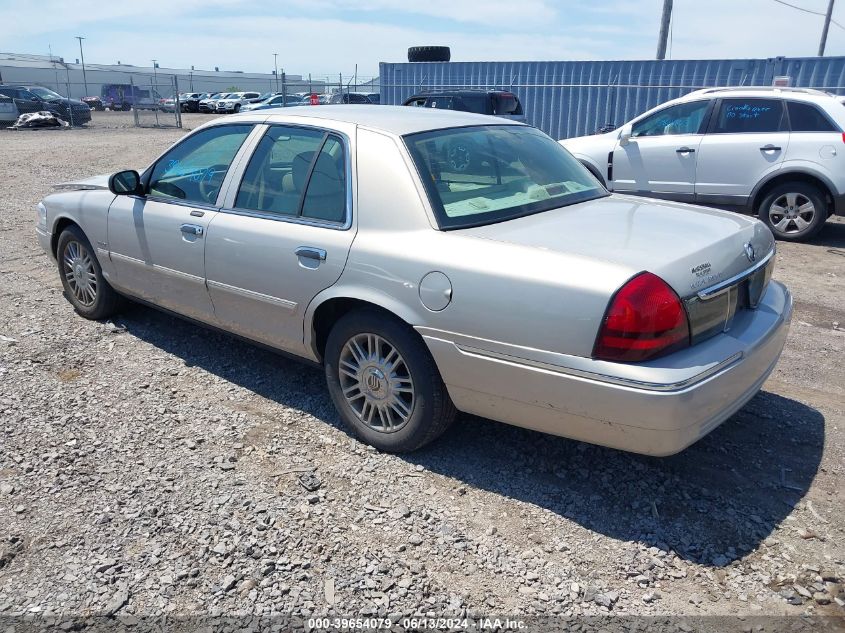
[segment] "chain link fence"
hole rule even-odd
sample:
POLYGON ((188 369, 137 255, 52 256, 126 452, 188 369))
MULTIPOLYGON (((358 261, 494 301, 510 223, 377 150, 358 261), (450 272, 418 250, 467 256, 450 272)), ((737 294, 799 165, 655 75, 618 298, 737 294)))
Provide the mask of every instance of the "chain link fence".
POLYGON ((130 84, 133 97, 131 106, 135 127, 164 128, 182 128, 181 113, 182 108, 177 77, 173 76, 162 79, 154 75, 147 78, 143 78, 136 84, 137 78, 133 76, 130 84))

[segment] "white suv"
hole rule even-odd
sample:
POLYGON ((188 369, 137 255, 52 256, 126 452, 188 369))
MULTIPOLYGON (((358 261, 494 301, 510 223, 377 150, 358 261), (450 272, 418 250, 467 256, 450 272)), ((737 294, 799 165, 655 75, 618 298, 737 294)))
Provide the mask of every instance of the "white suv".
POLYGON ((821 91, 796 88, 704 88, 658 106, 612 132, 559 141, 612 191, 697 203, 733 207, 757 213, 779 239, 804 240, 817 233, 831 214, 845 215, 845 107, 836 97, 821 91))
POLYGON ((216 112, 239 112, 244 105, 258 101, 262 95, 257 92, 236 92, 230 94, 225 98, 220 99, 216 101, 216 112))

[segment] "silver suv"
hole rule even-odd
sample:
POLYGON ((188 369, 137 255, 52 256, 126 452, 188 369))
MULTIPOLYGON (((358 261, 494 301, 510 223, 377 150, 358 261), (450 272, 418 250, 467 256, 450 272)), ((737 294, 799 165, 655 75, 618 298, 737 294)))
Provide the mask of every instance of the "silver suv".
POLYGON ((559 141, 612 191, 747 210, 759 215, 779 239, 798 241, 815 236, 831 214, 845 215, 845 158, 845 108, 838 98, 818 90, 794 88, 744 88, 706 88, 660 105, 611 132, 559 141))
POLYGON ((261 94, 257 92, 235 92, 229 94, 225 98, 221 98, 216 101, 216 112, 221 113, 238 113, 244 105, 257 102, 262 98, 261 94))

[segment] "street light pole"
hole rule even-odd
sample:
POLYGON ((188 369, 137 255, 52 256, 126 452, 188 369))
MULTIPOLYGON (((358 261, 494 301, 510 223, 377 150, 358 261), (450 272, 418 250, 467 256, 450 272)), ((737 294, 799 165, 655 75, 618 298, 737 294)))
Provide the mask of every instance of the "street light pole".
MULTIPOLYGON (((80 51, 80 57, 82 65, 83 79, 84 83, 85 95, 83 96, 88 96, 87 79, 85 67, 84 57, 82 44, 82 40, 87 38, 81 36, 75 36, 75 39, 78 39, 79 43, 80 51)), ((70 95, 67 96, 70 97, 70 95)))
POLYGON ((157 87, 157 61, 156 59, 152 59, 153 67, 154 79, 154 83, 157 87))
POLYGON ((278 53, 274 53, 274 66, 275 74, 276 92, 278 92, 278 68, 277 59, 278 53))

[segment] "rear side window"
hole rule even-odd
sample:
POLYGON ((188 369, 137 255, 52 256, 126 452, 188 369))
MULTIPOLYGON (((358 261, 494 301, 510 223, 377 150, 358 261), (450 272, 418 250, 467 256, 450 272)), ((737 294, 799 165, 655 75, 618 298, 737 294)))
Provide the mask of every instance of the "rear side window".
POLYGON ((236 198, 235 207, 242 209, 248 209, 285 216, 302 217, 331 222, 343 223, 346 213, 346 188, 344 146, 340 139, 318 130, 273 125, 261 139, 246 170, 236 198))
POLYGON ((462 95, 458 101, 464 106, 460 108, 457 107, 453 108, 480 114, 491 114, 488 110, 488 99, 487 95, 462 95))
POLYGON ((812 104, 797 102, 787 102, 787 107, 791 131, 796 132, 839 132, 820 110, 812 104))
POLYGON ((757 133, 782 131, 786 129, 783 104, 782 100, 772 99, 749 98, 751 99, 725 99, 721 102, 711 133, 718 134, 757 133))
POLYGON ((337 137, 328 136, 314 164, 306 190, 301 213, 303 217, 319 220, 340 223, 344 221, 346 208, 346 198, 345 165, 343 144, 337 137))
POLYGON ((445 109, 464 109, 462 108, 456 108, 453 103, 453 98, 445 96, 434 96, 428 98, 423 107, 445 109))

